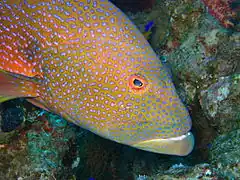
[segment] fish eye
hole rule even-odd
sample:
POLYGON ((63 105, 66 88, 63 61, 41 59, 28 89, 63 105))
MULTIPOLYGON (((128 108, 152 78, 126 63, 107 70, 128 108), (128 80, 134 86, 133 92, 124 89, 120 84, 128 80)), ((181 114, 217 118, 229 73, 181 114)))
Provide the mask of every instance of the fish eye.
POLYGON ((143 82, 142 84, 141 80, 137 79, 134 79, 133 82, 134 85, 140 87, 141 87, 143 86, 143 82))
POLYGON ((133 74, 135 75, 131 75, 129 79, 129 85, 132 90, 136 93, 141 93, 146 90, 147 84, 148 84, 146 78, 143 76, 139 74, 133 74))

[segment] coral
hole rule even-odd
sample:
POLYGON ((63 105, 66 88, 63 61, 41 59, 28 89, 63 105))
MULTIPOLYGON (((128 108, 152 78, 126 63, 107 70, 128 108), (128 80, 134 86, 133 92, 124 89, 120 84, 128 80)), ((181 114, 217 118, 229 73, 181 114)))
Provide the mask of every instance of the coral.
POLYGON ((28 163, 26 147, 26 144, 20 139, 15 136, 14 135, 14 139, 13 136, 10 138, 10 142, 7 144, 2 144, 1 148, 0 149, 0 160, 1 158, 0 165, 0 176, 1 178, 10 179, 18 179, 16 178, 20 175, 24 177, 29 175, 30 174, 28 166, 22 164, 23 162, 28 163))
POLYGON ((199 27, 201 16, 202 18, 203 9, 198 1, 194 1, 190 0, 184 1, 178 0, 176 1, 165 1, 157 2, 150 12, 141 12, 134 14, 128 14, 130 18, 138 27, 142 33, 146 33, 144 27, 150 22, 154 22, 154 26, 151 30, 151 35, 148 40, 152 46, 160 55, 164 55, 166 51, 168 52, 179 47, 184 40, 186 39, 188 34, 199 27))
POLYGON ((58 117, 58 116, 46 113, 46 118, 43 114, 42 116, 46 121, 42 120, 43 125, 40 132, 36 131, 33 127, 27 132, 27 136, 28 142, 27 141, 28 149, 28 155, 34 169, 39 172, 54 172, 58 168, 62 166, 62 160, 65 154, 69 149, 69 143, 70 139, 75 138, 74 134, 75 130, 74 128, 67 126, 66 121, 58 117))
POLYGON ((239 102, 240 96, 240 82, 239 75, 236 75, 238 74, 227 77, 222 77, 219 81, 212 85, 207 89, 202 91, 201 94, 200 99, 201 105, 204 110, 205 114, 210 118, 211 125, 216 127, 218 131, 220 133, 225 133, 230 131, 234 129, 240 128, 240 100, 239 102))
POLYGON ((236 33, 231 34, 231 36, 226 32, 224 32, 219 29, 213 29, 213 30, 206 33, 201 33, 203 34, 198 37, 198 41, 204 48, 204 57, 203 61, 205 65, 206 64, 208 68, 208 72, 210 73, 216 78, 233 74, 233 73, 237 72, 237 66, 239 66, 239 64, 238 60, 240 57, 240 47, 237 45, 239 41, 240 33, 236 32, 236 33))
POLYGON ((62 119, 55 115, 45 112, 43 113, 37 109, 32 111, 28 111, 25 107, 21 107, 24 109, 24 118, 25 120, 21 127, 17 129, 10 133, 0 133, 0 144, 1 142, 0 151, 0 157, 1 161, 0 166, 0 177, 4 179, 27 179, 31 180, 38 179, 46 179, 50 180, 60 176, 60 175, 65 173, 65 177, 67 177, 67 173, 71 167, 67 167, 63 165, 62 161, 66 155, 67 152, 71 152, 70 148, 69 150, 71 139, 75 138, 74 134, 76 127, 74 126, 67 126, 66 121, 62 119), (7 140, 5 139, 7 136, 7 140))
POLYGON ((1 117, 1 121, 0 126, 1 124, 1 130, 4 132, 9 132, 16 129, 18 127, 23 123, 24 119, 24 110, 22 106, 22 100, 20 99, 16 99, 18 100, 14 100, 2 103, 1 106, 1 111, 0 115, 1 117))
POLYGON ((174 180, 180 179, 193 180, 201 179, 204 180, 215 180, 220 178, 217 173, 218 173, 214 168, 214 167, 209 164, 205 163, 201 163, 203 164, 198 164, 194 166, 183 166, 185 165, 173 167, 175 166, 173 166, 163 172, 159 173, 156 175, 150 177, 149 179, 154 180, 154 179, 169 180, 169 179, 174 180))
POLYGON ((210 31, 204 29, 200 29, 200 30, 194 33, 189 34, 188 38, 180 47, 180 48, 173 52, 168 55, 168 60, 175 75, 184 83, 189 86, 193 86, 198 89, 204 89, 216 81, 219 77, 233 74, 236 70, 239 63, 237 59, 240 58, 239 47, 235 44, 239 41, 233 37, 238 35, 233 34, 232 36, 229 36, 227 32, 223 32, 217 29, 210 31))
POLYGON ((138 175, 136 178, 136 180, 148 180, 149 179, 148 176, 144 175, 138 175))
POLYGON ((226 179, 239 179, 240 177, 240 157, 239 159, 240 151, 240 129, 221 135, 214 140, 210 153, 210 159, 212 163, 216 165, 216 168, 220 175, 226 179))
POLYGON ((168 14, 168 10, 165 8, 163 3, 161 3, 157 2, 154 6, 150 12, 138 12, 134 14, 129 12, 127 13, 129 17, 138 27, 141 32, 145 35, 147 35, 148 40, 151 44, 154 49, 159 50, 160 47, 165 44, 166 41, 171 29, 170 26, 170 18, 168 14), (145 32, 147 31, 145 27, 150 23, 148 22, 153 22, 154 24, 150 31, 145 32), (161 9, 161 11, 158 10, 161 9))
POLYGON ((234 12, 231 8, 230 4, 232 0, 202 0, 202 1, 208 8, 209 13, 217 19, 219 20, 219 21, 224 27, 229 28, 234 26, 234 24, 231 20, 236 17, 236 12, 234 12))
MULTIPOLYGON (((210 148, 214 139, 220 134, 239 128, 240 121, 239 108, 239 80, 240 65, 239 32, 224 29, 219 25, 215 19, 210 16, 204 16, 204 5, 209 5, 212 1, 205 2, 208 4, 188 0, 184 1, 162 1, 155 6, 150 13, 140 13, 131 15, 130 18, 135 22, 142 32, 144 32, 144 26, 153 20, 154 24, 149 41, 159 55, 161 60, 164 56, 164 64, 170 66, 174 82, 181 98, 188 107, 193 121, 193 129, 196 139, 196 144, 195 153, 202 159, 208 160, 210 148)), ((219 16, 221 6, 225 4, 225 10, 231 10, 225 13, 221 21, 228 20, 232 20, 226 18, 236 18, 231 13, 235 11, 230 7, 230 3, 226 1, 219 5, 215 0, 213 6, 217 5, 218 9, 214 9, 214 14, 219 16)), ((137 174, 145 174, 150 175, 144 171, 137 171, 137 174)))
POLYGON ((171 33, 166 44, 165 48, 169 51, 169 50, 178 48, 186 39, 188 36, 188 34, 196 29, 200 27, 200 22, 203 12, 203 8, 202 10, 201 4, 196 1, 193 1, 189 0, 187 1, 175 1, 172 5, 170 2, 167 6, 170 12, 171 18, 170 20, 171 24, 171 33))

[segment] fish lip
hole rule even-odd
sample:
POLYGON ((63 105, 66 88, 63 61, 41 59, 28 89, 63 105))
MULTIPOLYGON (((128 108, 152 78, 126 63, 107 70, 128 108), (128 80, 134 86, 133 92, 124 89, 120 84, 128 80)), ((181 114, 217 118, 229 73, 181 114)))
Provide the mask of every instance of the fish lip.
POLYGON ((138 142, 131 145, 132 146, 136 148, 141 149, 147 151, 163 154, 174 155, 181 156, 185 156, 191 153, 193 149, 194 145, 194 137, 192 133, 191 132, 187 132, 186 134, 176 137, 167 138, 167 139, 160 138, 156 138, 138 142))
POLYGON ((167 140, 176 141, 180 141, 186 138, 186 137, 191 135, 192 133, 191 132, 187 132, 186 134, 180 136, 174 137, 164 139, 158 138, 162 140, 162 141, 167 140))

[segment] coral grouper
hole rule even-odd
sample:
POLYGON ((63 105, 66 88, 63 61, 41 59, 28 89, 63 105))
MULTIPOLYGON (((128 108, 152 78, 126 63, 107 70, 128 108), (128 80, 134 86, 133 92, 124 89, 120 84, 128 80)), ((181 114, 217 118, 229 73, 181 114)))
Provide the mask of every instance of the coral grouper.
POLYGON ((32 103, 42 108, 60 115, 66 119, 105 138, 124 144, 151 152, 183 156, 188 154, 192 151, 194 143, 193 135, 189 131, 191 127, 191 121, 188 112, 179 98, 169 75, 144 37, 128 18, 116 7, 107 0, 85 0, 81 1, 47 0, 40 1, 14 0, 1 0, 0 5, 0 90, 1 101, 19 97, 24 97, 32 103))

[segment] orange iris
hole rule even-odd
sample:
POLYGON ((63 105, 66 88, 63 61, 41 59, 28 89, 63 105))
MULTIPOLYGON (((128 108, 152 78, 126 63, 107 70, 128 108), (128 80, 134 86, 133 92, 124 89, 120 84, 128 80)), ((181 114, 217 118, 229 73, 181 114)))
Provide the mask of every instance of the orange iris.
POLYGON ((145 92, 146 90, 146 86, 147 88, 148 83, 146 79, 146 78, 141 75, 137 74, 133 74, 135 75, 131 75, 129 79, 129 85, 132 90, 136 93, 138 94, 139 92, 139 94, 145 92))

